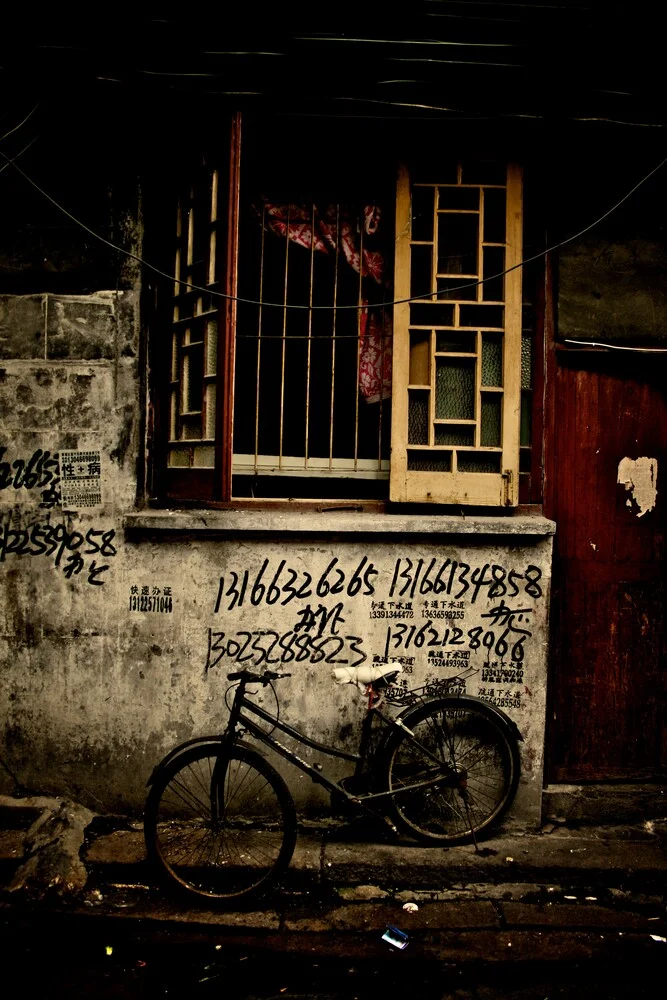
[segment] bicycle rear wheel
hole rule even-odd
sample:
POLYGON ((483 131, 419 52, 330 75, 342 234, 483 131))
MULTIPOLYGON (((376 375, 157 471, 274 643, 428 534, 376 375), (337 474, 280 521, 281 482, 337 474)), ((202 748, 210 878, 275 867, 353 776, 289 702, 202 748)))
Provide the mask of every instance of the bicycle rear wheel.
POLYGON ((281 776, 260 754, 239 746, 224 751, 219 744, 204 744, 183 752, 157 776, 147 798, 144 823, 144 831, 148 854, 172 883, 198 896, 216 900, 236 900, 267 888, 289 865, 296 842, 296 812, 292 798, 281 776))
POLYGON ((456 698, 444 698, 418 707, 402 717, 403 724, 415 735, 399 732, 390 737, 378 764, 381 787, 398 792, 391 800, 392 813, 397 824, 416 839, 429 843, 461 843, 469 841, 501 818, 513 800, 519 780, 520 761, 517 743, 506 724, 481 702, 456 698), (431 780, 433 784, 410 791, 399 792, 401 788, 431 780))

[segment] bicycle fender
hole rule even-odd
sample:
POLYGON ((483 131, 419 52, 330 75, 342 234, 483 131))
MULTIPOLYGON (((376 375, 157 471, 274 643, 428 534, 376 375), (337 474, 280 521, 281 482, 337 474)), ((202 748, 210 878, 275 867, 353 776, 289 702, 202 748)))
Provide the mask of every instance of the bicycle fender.
MULTIPOLYGON (((154 767, 152 772, 146 783, 148 787, 154 783, 158 775, 184 752, 195 746, 209 744, 216 744, 221 745, 225 739, 224 735, 218 734, 191 739, 181 744, 174 748, 154 767)), ((240 739, 236 739, 231 746, 239 746, 252 751, 266 758, 266 753, 262 750, 247 741, 240 739)))
MULTIPOLYGON (((444 695, 432 700, 445 700, 456 701, 464 703, 471 703, 484 706, 487 710, 500 721, 518 741, 523 742, 523 737, 516 723, 504 712, 499 708, 493 704, 475 696, 466 694, 460 694, 450 696, 444 695)), ((407 716, 422 706, 412 705, 405 709, 397 717, 407 724, 407 716)))

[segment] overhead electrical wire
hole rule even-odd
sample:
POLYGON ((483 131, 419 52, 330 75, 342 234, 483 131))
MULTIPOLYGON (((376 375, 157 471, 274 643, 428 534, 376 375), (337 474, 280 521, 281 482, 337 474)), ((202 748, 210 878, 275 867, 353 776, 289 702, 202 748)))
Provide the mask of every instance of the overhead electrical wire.
POLYGON ((0 174, 1 174, 21 156, 37 141, 37 137, 34 137, 31 141, 24 146, 16 155, 7 162, 4 165, 0 166, 0 174))
POLYGON ((4 141, 7 138, 15 132, 22 128, 22 127, 36 111, 39 105, 35 105, 31 110, 24 118, 24 119, 11 129, 0 137, 0 142, 4 141))
MULTIPOLYGON (((36 182, 13 160, 0 149, 0 155, 6 162, 5 166, 11 165, 26 181, 56 208, 73 222, 100 242, 117 252, 136 261, 150 271, 172 282, 183 286, 192 291, 198 291, 219 298, 253 306, 304 311, 326 311, 359 310, 365 307, 361 304, 347 305, 304 305, 263 301, 229 294, 177 278, 152 264, 133 252, 117 245, 96 232, 71 213, 36 182)), ((610 208, 591 223, 576 233, 496 274, 447 289, 447 296, 453 292, 478 286, 497 279, 525 266, 574 241, 593 229, 612 214, 667 163, 666 156, 610 208)), ((431 292, 400 299, 367 305, 384 308, 425 299, 439 301, 437 293, 431 292)), ((37 108, 33 109, 20 124, 5 134, 0 141, 18 130, 30 117, 37 108)))

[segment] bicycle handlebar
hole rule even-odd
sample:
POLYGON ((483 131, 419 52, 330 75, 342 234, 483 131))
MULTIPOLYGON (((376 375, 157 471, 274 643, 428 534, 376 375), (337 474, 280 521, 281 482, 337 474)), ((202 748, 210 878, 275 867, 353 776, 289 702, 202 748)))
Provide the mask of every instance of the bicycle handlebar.
POLYGON ((292 677, 291 673, 283 673, 266 670, 263 674, 257 674, 247 670, 227 674, 228 681, 241 681, 246 682, 268 684, 273 680, 281 679, 287 677, 292 677))

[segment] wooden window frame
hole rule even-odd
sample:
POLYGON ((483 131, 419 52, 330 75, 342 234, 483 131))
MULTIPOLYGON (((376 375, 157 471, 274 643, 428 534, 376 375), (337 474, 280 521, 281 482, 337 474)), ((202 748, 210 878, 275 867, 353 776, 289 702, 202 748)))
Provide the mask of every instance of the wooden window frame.
MULTIPOLYGON (((220 269, 224 279, 219 285, 227 297, 220 302, 218 329, 218 367, 215 456, 214 468, 167 468, 165 408, 155 387, 154 406, 149 414, 148 425, 153 431, 153 492, 170 505, 203 505, 226 508, 242 506, 247 509, 285 506, 315 509, 330 507, 385 511, 386 501, 350 499, 346 501, 233 498, 232 493, 235 333, 237 311, 241 146, 241 115, 237 112, 230 117, 229 165, 225 185, 221 184, 222 199, 227 190, 227 206, 224 238, 225 256, 220 269)), ((467 472, 407 472, 407 393, 409 366, 409 301, 397 303, 394 309, 390 500, 399 504, 471 505, 493 507, 516 507, 519 503, 519 439, 521 392, 521 267, 505 275, 505 317, 503 339, 503 367, 502 466, 499 474, 467 472)), ((406 166, 399 167, 396 203, 396 245, 394 299, 410 298, 410 179, 406 166)), ((508 163, 505 269, 513 268, 522 258, 523 213, 521 196, 522 170, 516 163, 508 163)))
MULTIPOLYGON (((500 471, 496 474, 452 471, 415 471, 408 468, 409 441, 408 422, 410 351, 412 212, 411 183, 408 168, 401 164, 398 176, 396 216, 396 255, 394 328, 392 438, 390 497, 392 501, 401 502, 491 506, 517 506, 519 502, 519 456, 521 389, 522 285, 520 263, 522 259, 523 222, 521 166, 508 162, 506 190, 505 255, 505 280, 503 338, 503 382, 500 471)), ((429 421, 429 441, 424 446, 432 453, 452 456, 452 463, 456 462, 457 448, 434 445, 433 439, 433 417, 429 421)), ((429 364, 429 400, 435 395, 435 331, 430 331, 429 364)), ((476 447, 479 447, 480 418, 477 401, 482 393, 478 378, 475 391, 475 415, 476 447)), ((481 362, 481 334, 477 333, 477 370, 481 362)), ((478 238, 482 247, 481 231, 478 238)))
MULTIPOLYGON (((231 443, 233 409, 234 331, 235 327, 238 259, 238 227, 241 143, 241 114, 230 115, 229 130, 229 156, 226 176, 221 177, 219 203, 227 209, 219 214, 224 227, 219 229, 218 249, 224 251, 218 258, 218 278, 210 287, 223 291, 226 297, 219 300, 217 330, 217 399, 215 423, 214 465, 210 467, 181 467, 168 465, 169 405, 162 392, 156 392, 149 417, 149 426, 153 426, 153 439, 155 443, 155 491, 169 504, 205 504, 211 506, 229 506, 231 498, 231 443)), ((155 375, 163 381, 168 378, 163 350, 158 350, 158 330, 150 339, 155 342, 153 353, 155 375)), ((167 311, 164 307, 154 320, 153 325, 170 323, 167 311)))

